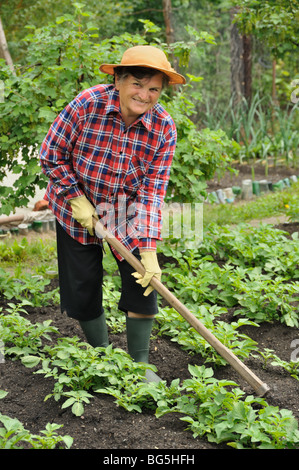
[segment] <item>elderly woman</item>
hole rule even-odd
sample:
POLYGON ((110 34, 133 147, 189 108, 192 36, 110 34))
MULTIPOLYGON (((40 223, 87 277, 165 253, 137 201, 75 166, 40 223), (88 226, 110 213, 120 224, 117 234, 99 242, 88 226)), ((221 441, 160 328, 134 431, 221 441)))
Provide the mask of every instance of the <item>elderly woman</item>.
MULTIPOLYGON (((61 304, 61 310, 79 322, 88 342, 95 347, 106 347, 109 343, 105 315, 102 305, 102 282, 103 278, 102 259, 102 241, 94 234, 93 219, 99 218, 130 251, 141 260, 146 272, 142 279, 118 253, 112 250, 118 265, 122 286, 119 308, 126 316, 128 352, 135 361, 148 363, 150 338, 154 318, 157 312, 157 295, 149 284, 152 276, 162 277, 156 254, 156 241, 161 239, 161 210, 168 183, 170 170, 176 144, 176 128, 172 118, 158 102, 163 88, 168 85, 185 83, 184 77, 173 70, 163 51, 153 46, 135 46, 125 51, 120 64, 104 64, 99 67, 101 71, 114 76, 114 84, 100 84, 81 92, 56 118, 42 144, 40 152, 41 166, 49 181, 45 197, 57 220, 57 245, 61 304)), ((149 370, 147 380, 160 380, 149 370)))

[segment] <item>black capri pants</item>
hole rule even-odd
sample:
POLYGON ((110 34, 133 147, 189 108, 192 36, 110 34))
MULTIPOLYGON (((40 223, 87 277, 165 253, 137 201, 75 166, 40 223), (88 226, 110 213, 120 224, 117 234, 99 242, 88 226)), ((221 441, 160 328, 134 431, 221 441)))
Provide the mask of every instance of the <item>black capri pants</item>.
MULTIPOLYGON (((103 313, 102 296, 103 268, 102 264, 103 256, 103 250, 101 246, 96 244, 84 245, 73 239, 56 221, 56 226, 57 248, 61 311, 66 312, 69 317, 82 321, 92 320, 98 317, 103 313)), ((120 261, 113 255, 117 263, 122 283, 121 295, 118 308, 125 313, 129 311, 136 313, 147 315, 154 315, 158 312, 157 303, 157 294, 155 290, 146 297, 143 295, 145 290, 143 287, 136 283, 136 279, 131 275, 135 270, 126 260, 120 261)), ((139 249, 134 249, 133 254, 140 260, 139 249)))

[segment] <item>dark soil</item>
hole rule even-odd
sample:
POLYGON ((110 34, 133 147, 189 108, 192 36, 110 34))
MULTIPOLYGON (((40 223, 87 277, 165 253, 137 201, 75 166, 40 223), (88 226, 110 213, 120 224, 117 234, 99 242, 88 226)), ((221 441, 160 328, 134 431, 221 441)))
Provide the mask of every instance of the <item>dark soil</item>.
MULTIPOLYGON (((82 417, 75 417, 69 408, 62 410, 60 403, 50 399, 44 402, 44 398, 52 391, 52 380, 40 375, 33 374, 31 369, 27 369, 18 361, 6 360, 0 367, 0 388, 10 393, 1 401, 1 413, 17 418, 33 433, 38 433, 50 422, 64 425, 58 432, 70 435, 74 438, 73 449, 131 450, 135 449, 162 450, 183 450, 187 452, 205 449, 224 449, 225 445, 210 444, 206 439, 193 438, 192 433, 186 430, 186 423, 180 420, 180 416, 170 414, 157 419, 152 412, 138 413, 131 413, 115 405, 114 398, 103 395, 96 395, 87 406, 82 417)), ((291 410, 296 418, 299 419, 299 404, 298 400, 299 382, 279 368, 269 366, 264 370, 260 360, 252 358, 244 363, 264 382, 271 388, 265 398, 270 405, 291 410)), ((178 377, 182 380, 189 378, 188 364, 202 364, 202 358, 198 355, 190 356, 167 338, 155 337, 151 342, 150 362, 157 366, 160 376, 169 382, 178 377)), ((270 348, 283 360, 290 361, 292 351, 291 342, 299 337, 298 329, 288 327, 282 324, 269 323, 256 327, 247 327, 242 330, 258 343, 259 349, 270 348)), ((78 336, 85 340, 76 322, 61 314, 58 307, 39 308, 31 309, 29 319, 33 322, 50 319, 59 330, 62 336, 78 336)), ((215 370, 215 377, 220 379, 225 378, 233 380, 248 394, 255 393, 252 389, 230 365, 215 370)), ((125 333, 109 337, 114 346, 126 349, 125 333)), ((299 231, 299 224, 284 224, 278 228, 292 232, 299 231)), ((228 187, 229 176, 222 180, 221 188, 228 187)), ((229 311, 225 320, 232 321, 233 311, 229 311)), ((242 169, 242 179, 250 177, 250 167, 245 175, 242 169)), ((280 172, 278 180, 285 175, 280 172)), ((4 306, 3 298, 0 306, 4 306)))

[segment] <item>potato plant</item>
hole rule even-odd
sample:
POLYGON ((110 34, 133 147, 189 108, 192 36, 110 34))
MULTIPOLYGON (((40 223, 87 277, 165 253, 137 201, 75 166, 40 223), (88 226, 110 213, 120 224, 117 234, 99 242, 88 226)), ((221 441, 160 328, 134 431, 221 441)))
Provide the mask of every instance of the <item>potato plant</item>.
MULTIPOLYGON (((175 380, 168 387, 165 381, 158 383, 144 383, 143 376, 145 365, 134 363, 128 355, 120 349, 113 349, 111 345, 106 348, 93 348, 75 337, 58 339, 54 345, 43 345, 28 354, 28 348, 25 344, 22 355, 20 347, 16 351, 12 345, 6 352, 8 357, 18 357, 26 367, 34 368, 33 372, 55 379, 53 391, 45 400, 52 398, 60 402, 62 408, 70 407, 75 416, 81 416, 95 394, 102 393, 112 395, 118 405, 123 407, 127 410, 141 413, 147 409, 154 410, 158 418, 164 414, 176 412, 180 414, 180 418, 187 423, 194 436, 206 437, 209 441, 218 443, 225 442, 236 448, 295 448, 299 443, 298 423, 290 411, 271 406, 263 399, 245 395, 233 381, 214 379, 212 368, 189 366, 191 378, 181 382, 179 378, 175 380)), ((2 424, 3 448, 16 445, 18 440, 32 440, 28 433, 18 421, 0 417, 2 424), (20 437, 9 443, 10 430, 20 437)), ((56 428, 48 428, 48 436, 55 445, 62 440, 66 445, 70 445, 70 437, 62 438, 56 435, 56 428)), ((34 330, 40 331, 41 325, 36 323, 29 328, 31 332, 31 337, 35 337, 34 330)), ((16 309, 9 316, 15 317, 14 322, 20 322, 20 314, 16 309)), ((9 339, 10 343, 17 342, 16 336, 11 335, 9 339)), ((0 315, 1 324, 5 322, 7 315, 0 315)), ((41 442, 41 438, 34 437, 35 441, 41 442)))
POLYGON ((289 239, 285 232, 261 225, 255 228, 247 224, 241 224, 234 228, 227 226, 219 226, 211 224, 205 234, 202 244, 197 248, 187 249, 178 243, 174 246, 171 239, 168 243, 168 253, 175 262, 166 263, 164 271, 164 281, 184 303, 189 305, 200 304, 214 305, 227 308, 237 306, 236 315, 248 318, 258 323, 278 321, 292 327, 299 327, 299 318, 297 305, 299 297, 298 265, 299 261, 299 250, 298 237, 296 233, 289 239))
MULTIPOLYGON (((44 430, 40 431, 40 434, 33 434, 25 428, 23 424, 18 419, 10 417, 0 413, 0 449, 42 449, 71 448, 74 439, 69 435, 61 436, 56 431, 64 426, 53 423, 48 423, 44 430)), ((6 396, 7 392, 0 390, 0 399, 6 396)))
MULTIPOLYGON (((93 348, 76 337, 63 338, 49 320, 32 324, 25 308, 34 305, 46 305, 53 301, 53 296, 44 297, 44 292, 35 285, 28 287, 20 269, 18 275, 25 283, 16 282, 12 275, 1 268, 2 294, 8 301, 0 316, 0 337, 7 360, 19 360, 34 373, 52 378, 53 389, 44 399, 57 401, 63 409, 68 409, 76 416, 81 416, 97 394, 108 394, 115 398, 115 403, 130 412, 142 413, 150 409, 158 418, 168 413, 177 413, 195 437, 205 438, 214 443, 225 443, 235 448, 294 448, 299 446, 298 423, 290 411, 271 406, 264 399, 247 396, 232 380, 216 380, 212 367, 226 366, 225 361, 189 325, 174 309, 165 305, 161 299, 157 321, 160 328, 154 334, 167 335, 188 353, 201 355, 208 366, 189 366, 190 378, 182 381, 178 376, 169 386, 164 380, 158 384, 144 382, 145 365, 134 363, 126 352, 111 345, 106 348, 93 348)), ((296 325, 298 321, 296 306, 298 296, 296 236, 288 240, 283 232, 259 228, 250 230, 244 225, 231 229, 211 227, 201 246, 181 249, 180 240, 164 242, 163 255, 170 258, 164 262, 164 282, 218 339, 242 359, 260 357, 262 365, 283 368, 294 380, 298 380, 298 363, 283 361, 273 351, 260 351, 256 342, 241 332, 242 326, 258 327, 260 322, 280 321, 290 326, 296 325), (236 321, 224 321, 231 306, 236 314, 236 321), (282 253, 286 256, 287 264, 278 264, 282 253)), ((108 324, 114 334, 124 330, 123 317, 115 311, 119 293, 119 279, 113 259, 108 255, 105 259, 105 271, 104 300, 108 324)), ((22 425, 3 417, 1 436, 6 436, 13 423, 26 440, 29 435, 22 425)), ((60 437, 56 434, 57 428, 47 430, 58 446, 60 437)), ((19 445, 16 441, 0 441, 2 446, 19 445)))

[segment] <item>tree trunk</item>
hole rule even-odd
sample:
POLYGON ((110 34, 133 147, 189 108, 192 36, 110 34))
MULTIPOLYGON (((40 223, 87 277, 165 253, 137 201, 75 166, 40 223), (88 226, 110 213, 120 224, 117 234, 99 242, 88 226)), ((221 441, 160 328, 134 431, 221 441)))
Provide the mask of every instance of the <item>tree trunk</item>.
MULTIPOLYGON (((174 42, 174 30, 172 24, 172 9, 171 0, 162 0, 163 6, 163 13, 165 25, 166 41, 168 45, 168 46, 174 42)), ((174 54, 171 54, 171 60, 173 68, 178 71, 178 62, 174 54)), ((172 93, 177 89, 177 85, 173 85, 171 88, 171 93, 172 93)))
POLYGON ((243 47, 242 38, 235 23, 233 23, 233 20, 236 10, 232 8, 231 15, 230 44, 230 60, 231 82, 231 92, 233 100, 234 105, 236 105, 242 100, 244 88, 243 83, 243 76, 244 78, 243 69, 243 47))
POLYGON ((166 40, 168 45, 169 45, 174 42, 174 31, 172 25, 171 11, 172 9, 171 0, 163 0, 163 13, 166 31, 166 40))
POLYGON ((251 37, 244 35, 243 38, 243 53, 244 75, 244 96, 248 104, 249 107, 251 103, 252 93, 252 42, 251 37))
POLYGON ((272 100, 274 104, 277 104, 276 87, 276 61, 277 60, 273 59, 272 64, 272 100))
POLYGON ((231 42, 230 62, 231 70, 231 92, 234 105, 238 105, 244 96, 249 106, 251 101, 252 88, 251 84, 252 80, 251 38, 240 33, 237 24, 232 22, 238 9, 238 8, 231 9, 231 28, 230 32, 231 42))
POLYGON ((0 57, 5 59, 5 60, 11 71, 14 75, 16 75, 13 63, 8 47, 6 40, 5 33, 2 24, 1 17, 0 20, 0 57))

